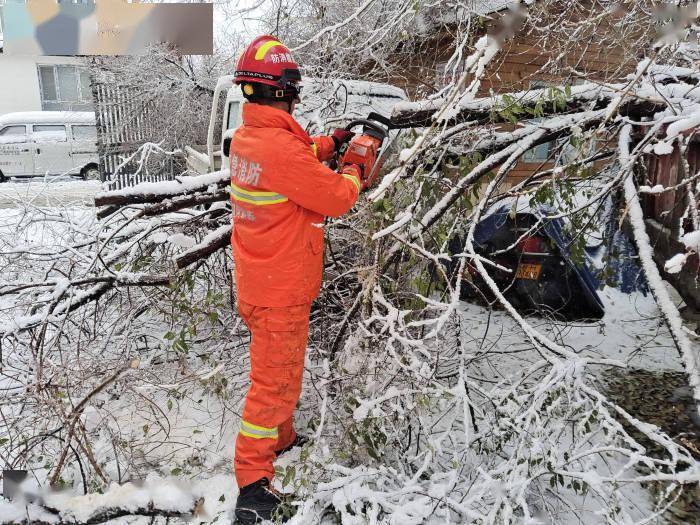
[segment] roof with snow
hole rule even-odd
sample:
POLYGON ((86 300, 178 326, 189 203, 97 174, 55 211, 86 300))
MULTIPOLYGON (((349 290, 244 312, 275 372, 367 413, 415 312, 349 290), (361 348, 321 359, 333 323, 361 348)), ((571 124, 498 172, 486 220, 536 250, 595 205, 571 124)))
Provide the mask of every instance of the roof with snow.
MULTIPOLYGON (((329 83, 334 86, 342 86, 347 89, 348 93, 354 95, 382 96, 406 100, 407 96, 403 89, 392 85, 369 81, 350 79, 344 79, 332 79, 329 83)), ((306 80, 311 84, 323 85, 325 81, 318 79, 310 79, 306 80)))
POLYGON ((509 0, 473 0, 472 9, 476 14, 483 15, 487 15, 494 12, 500 11, 507 8, 512 4, 516 4, 516 2, 509 0))
POLYGON ((418 15, 415 20, 415 29, 420 34, 427 35, 437 27, 444 24, 451 25, 470 16, 490 17, 489 16, 507 9, 517 9, 522 6, 532 4, 534 0, 521 0, 521 2, 514 0, 469 0, 452 9, 446 9, 435 7, 419 11, 418 15))
POLYGON ((0 125, 17 124, 32 124, 36 123, 41 124, 67 123, 76 124, 95 124, 96 120, 94 112, 71 112, 49 111, 36 111, 32 112, 19 112, 11 113, 0 116, 0 125))

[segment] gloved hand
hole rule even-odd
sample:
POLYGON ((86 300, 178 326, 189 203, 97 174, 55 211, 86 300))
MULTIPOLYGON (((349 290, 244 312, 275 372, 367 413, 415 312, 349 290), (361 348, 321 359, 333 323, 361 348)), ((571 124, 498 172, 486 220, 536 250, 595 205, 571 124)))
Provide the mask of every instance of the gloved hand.
POLYGON ((361 182, 361 192, 367 189, 373 185, 374 180, 369 180, 369 176, 372 170, 373 162, 369 165, 361 164, 348 164, 343 168, 342 172, 358 176, 361 182))
POLYGON ((354 137, 355 133, 341 128, 336 128, 331 136, 335 144, 335 150, 339 151, 343 144, 347 143, 354 137))

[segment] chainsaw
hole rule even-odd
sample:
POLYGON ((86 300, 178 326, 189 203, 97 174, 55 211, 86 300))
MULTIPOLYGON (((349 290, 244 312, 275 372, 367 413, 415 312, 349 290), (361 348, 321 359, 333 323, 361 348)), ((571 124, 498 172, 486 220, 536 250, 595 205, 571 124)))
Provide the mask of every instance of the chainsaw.
POLYGON ((347 165, 354 164, 363 164, 366 159, 371 158, 376 159, 370 172, 365 178, 365 187, 371 187, 381 168, 385 153, 388 148, 385 144, 392 126, 391 120, 372 111, 365 119, 358 119, 352 121, 344 128, 349 131, 358 126, 363 126, 362 131, 354 136, 339 152, 339 172, 347 165))

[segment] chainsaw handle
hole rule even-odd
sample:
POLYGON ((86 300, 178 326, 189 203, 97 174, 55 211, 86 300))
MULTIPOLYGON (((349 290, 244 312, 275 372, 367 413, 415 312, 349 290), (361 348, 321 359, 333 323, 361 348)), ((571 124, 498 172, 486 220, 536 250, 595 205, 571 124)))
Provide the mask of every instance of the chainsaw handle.
POLYGON ((349 131, 353 128, 357 126, 362 125, 371 129, 375 131, 380 134, 383 140, 388 137, 388 132, 385 128, 378 124, 370 120, 364 119, 358 119, 350 122, 344 129, 349 131))

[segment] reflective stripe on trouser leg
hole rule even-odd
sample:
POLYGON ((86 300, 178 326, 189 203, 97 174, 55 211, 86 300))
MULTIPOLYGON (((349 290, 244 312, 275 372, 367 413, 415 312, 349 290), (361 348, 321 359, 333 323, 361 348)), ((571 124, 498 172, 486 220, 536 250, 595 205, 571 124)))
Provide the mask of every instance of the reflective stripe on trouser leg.
POLYGON ((280 308, 258 307, 239 301, 239 311, 251 332, 250 356, 251 366, 251 383, 243 409, 241 429, 237 438, 234 466, 239 488, 264 477, 273 478, 275 451, 289 444, 294 437, 291 423, 294 411, 300 395, 308 330, 309 304, 280 308))
POLYGON ((255 439, 278 439, 278 431, 277 427, 268 428, 252 424, 252 423, 242 420, 241 424, 240 433, 247 437, 255 439))

